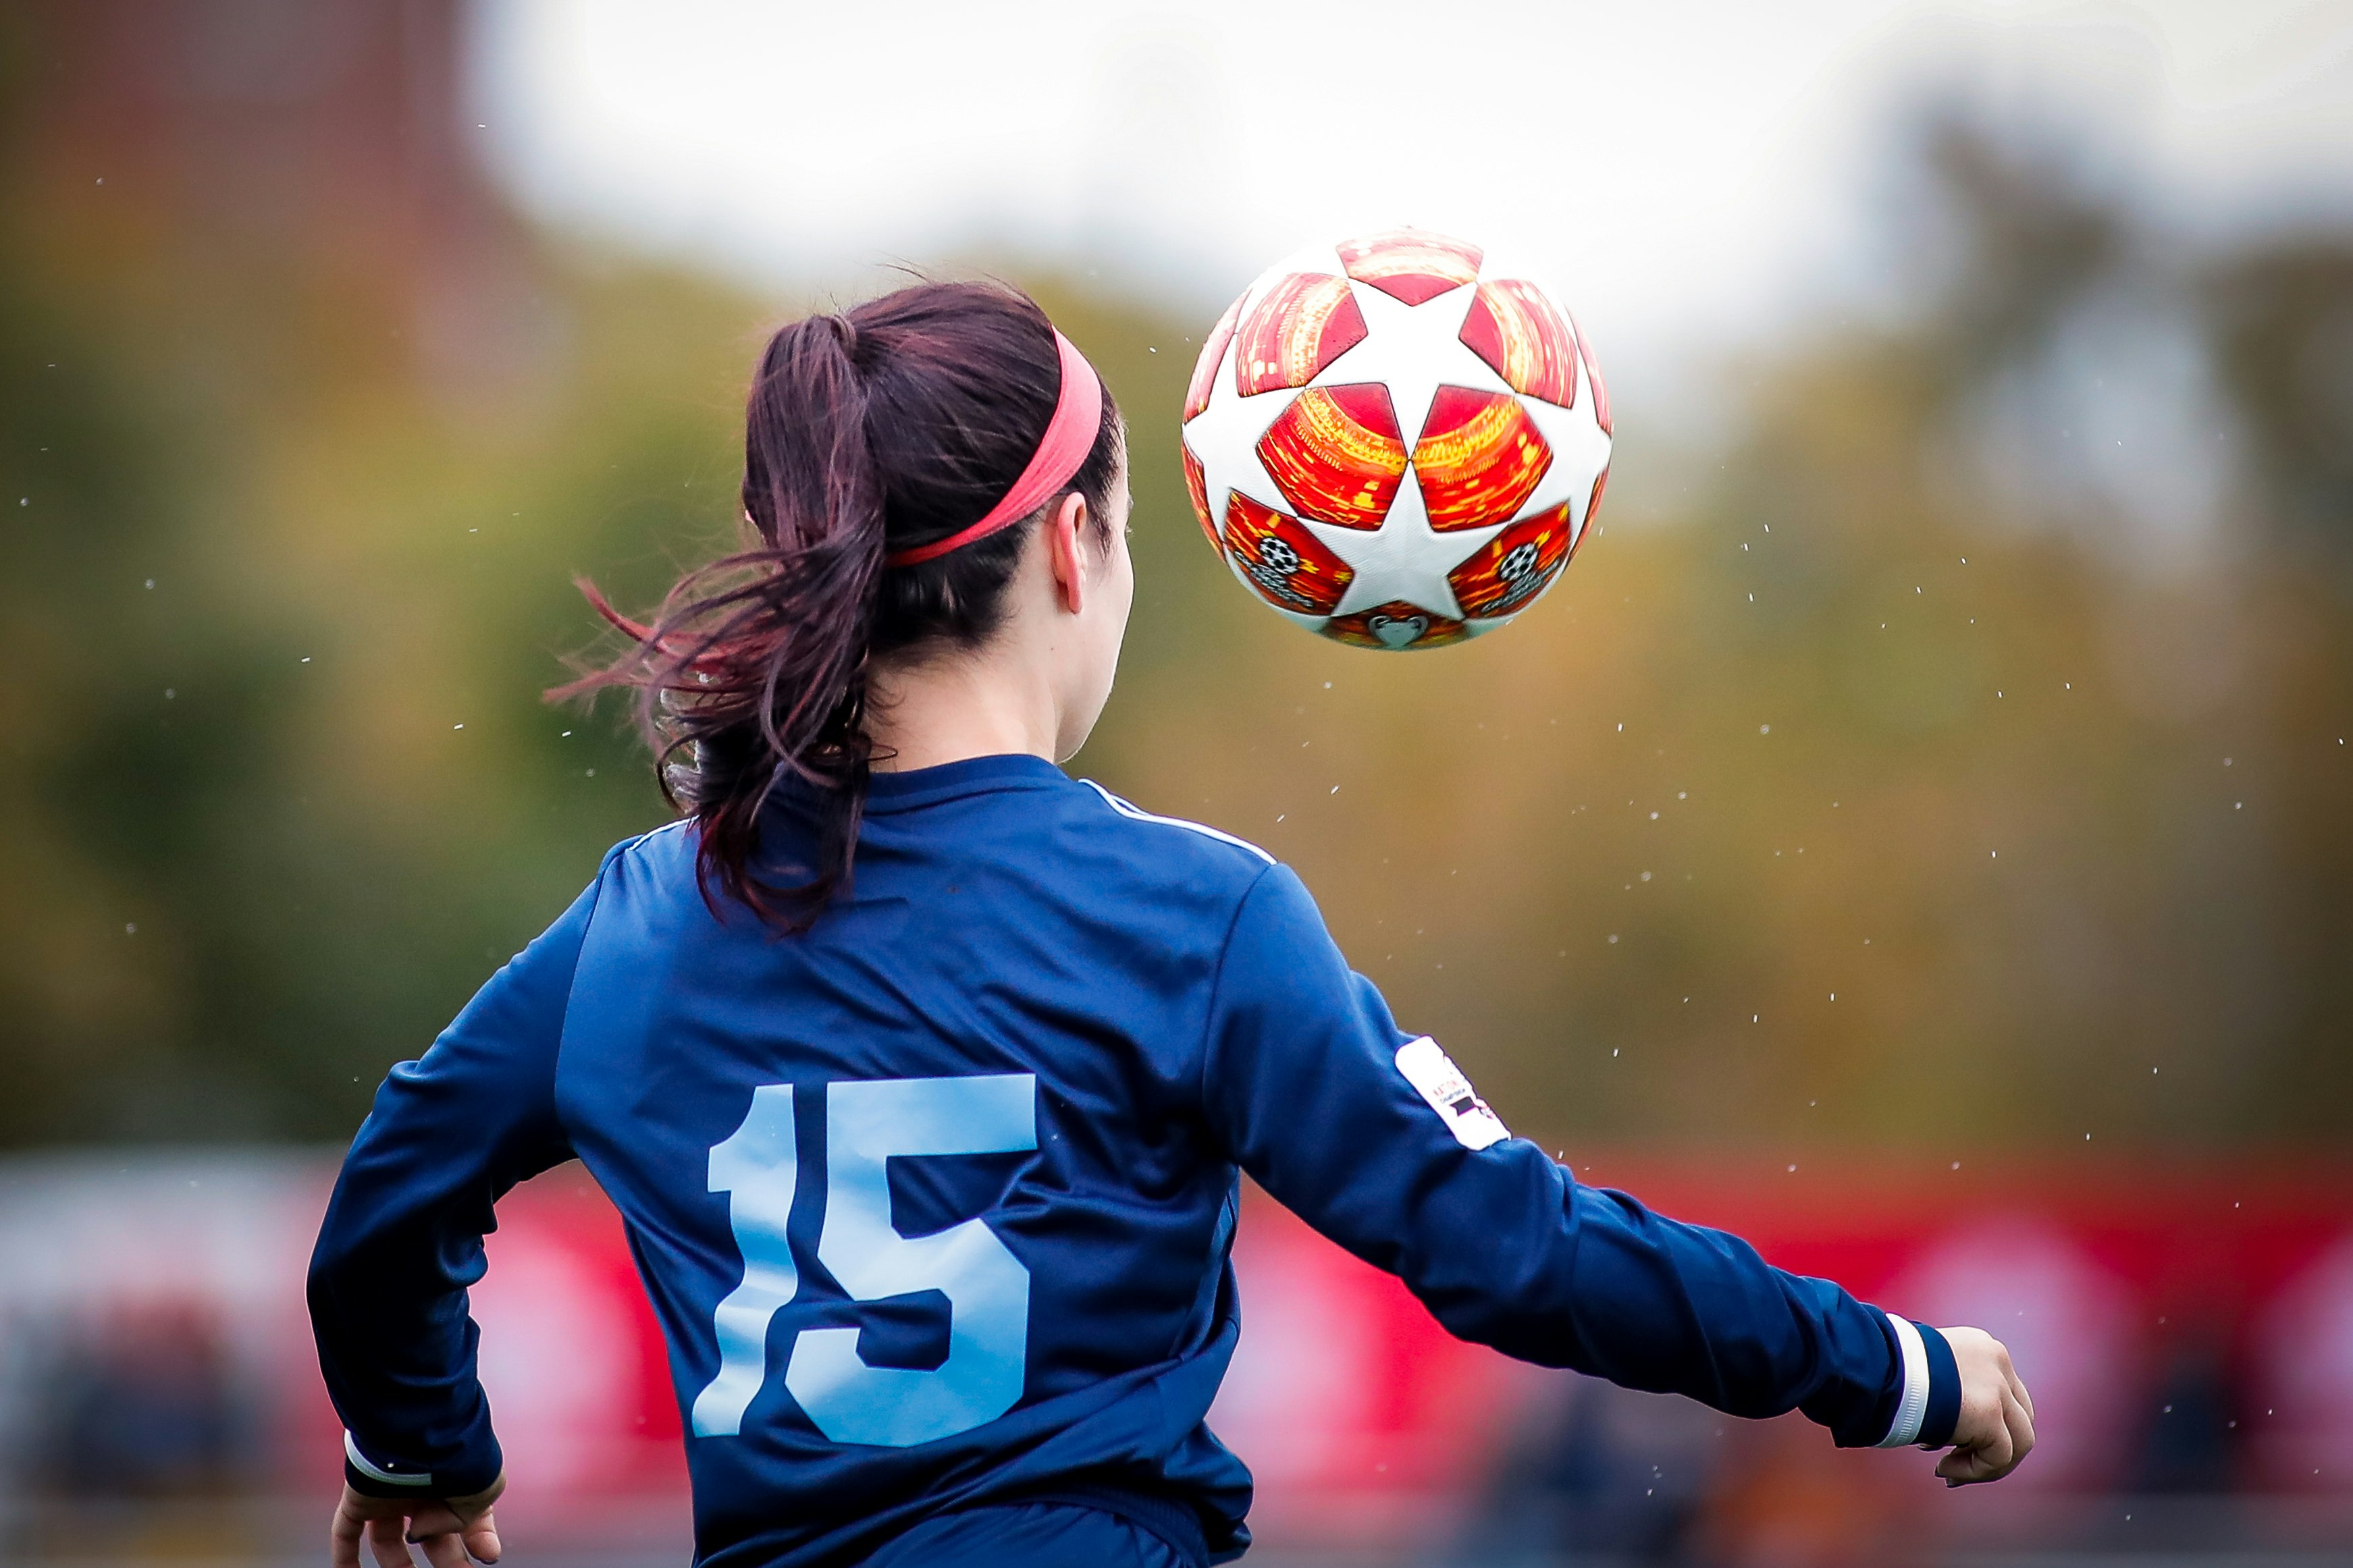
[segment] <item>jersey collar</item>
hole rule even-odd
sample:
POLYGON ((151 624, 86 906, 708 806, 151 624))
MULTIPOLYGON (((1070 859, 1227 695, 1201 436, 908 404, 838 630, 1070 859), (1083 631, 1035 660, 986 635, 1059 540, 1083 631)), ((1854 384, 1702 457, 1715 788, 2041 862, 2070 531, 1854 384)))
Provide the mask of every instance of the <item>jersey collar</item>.
POLYGON ((895 772, 873 772, 869 775, 867 812, 885 815, 968 795, 1066 784, 1070 776, 1047 760, 1031 754, 1002 754, 974 757, 925 768, 895 772))

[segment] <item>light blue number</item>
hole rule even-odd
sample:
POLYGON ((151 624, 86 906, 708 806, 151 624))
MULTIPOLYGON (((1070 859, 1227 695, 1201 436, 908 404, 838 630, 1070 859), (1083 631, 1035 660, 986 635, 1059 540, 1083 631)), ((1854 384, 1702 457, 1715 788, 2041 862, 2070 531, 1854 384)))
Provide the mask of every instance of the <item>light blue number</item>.
POLYGON ((818 1258, 852 1298, 868 1300, 936 1289, 950 1302, 949 1349, 944 1363, 930 1371, 868 1366, 857 1354, 855 1328, 811 1329, 800 1333, 786 1367, 786 1386, 822 1433, 837 1442, 908 1447, 955 1435, 1005 1415, 1021 1397, 1026 1364, 1030 1273, 978 1217, 922 1237, 902 1237, 892 1226, 886 1162, 892 1157, 1023 1152, 1036 1148, 1034 1077, 1017 1075, 835 1083, 828 1090, 828 1195, 818 1258))
MULTIPOLYGON (((808 1329, 798 1333, 787 1362, 785 1385, 822 1433, 836 1442, 905 1447, 956 1435, 1002 1415, 1020 1399, 1025 1378, 1030 1272, 978 1217, 919 1238, 903 1237, 892 1223, 887 1162, 893 1157, 1018 1152, 1036 1148, 1034 1076, 1019 1074, 837 1083, 827 1087, 828 1187, 818 1257, 852 1299, 868 1301, 935 1289, 949 1300, 949 1352, 940 1366, 928 1370, 869 1366, 858 1354, 855 1327, 808 1329)), ((745 1260, 744 1280, 716 1309, 721 1369, 693 1404, 692 1427, 698 1436, 733 1435, 765 1376, 766 1325, 798 1285, 784 1234, 795 1186, 790 1086, 762 1086, 742 1127, 711 1152, 710 1187, 731 1192, 731 1223, 745 1260)))
POLYGON ((786 1240, 786 1226, 797 1185, 792 1085, 757 1086, 747 1115, 735 1132, 709 1151, 708 1190, 730 1193, 730 1224, 745 1266, 742 1282, 715 1308, 714 1325, 721 1360, 718 1373, 693 1402, 691 1427, 697 1436, 733 1436, 739 1433, 743 1415, 765 1380, 767 1329, 775 1312, 796 1295, 799 1277, 786 1240))

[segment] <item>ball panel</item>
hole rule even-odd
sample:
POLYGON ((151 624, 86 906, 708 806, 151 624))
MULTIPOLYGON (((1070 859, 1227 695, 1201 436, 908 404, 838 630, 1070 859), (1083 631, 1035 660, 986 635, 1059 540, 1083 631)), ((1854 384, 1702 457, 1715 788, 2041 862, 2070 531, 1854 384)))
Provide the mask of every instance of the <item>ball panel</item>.
POLYGON ((1188 384, 1181 421, 1188 421, 1207 408, 1209 403, 1218 372, 1222 363, 1225 353, 1236 331, 1243 301, 1238 298, 1224 312, 1205 341, 1188 384))
POLYGON ((1295 519, 1263 506, 1235 491, 1229 502, 1223 544, 1248 584, 1275 607, 1310 615, 1328 615, 1340 602, 1356 574, 1295 519))
POLYGON ((1471 557, 1450 572, 1448 580, 1466 617, 1479 618, 1508 616, 1530 605, 1565 565, 1572 552, 1577 531, 1572 523, 1568 502, 1506 527, 1471 557))
POLYGON ((1480 282, 1460 334, 1461 340, 1516 391, 1563 406, 1573 406, 1577 384, 1577 342, 1573 328, 1560 311, 1535 285, 1520 279, 1480 282))
POLYGON ((1329 275, 1293 274, 1280 280, 1250 309, 1238 330, 1239 347, 1235 369, 1237 391, 1243 396, 1305 384, 1332 360, 1364 339, 1367 330, 1345 278, 1329 275))
POLYGON ((1471 634, 1463 622, 1398 599, 1373 608, 1328 620, 1319 628, 1323 635, 1353 647, 1398 651, 1437 647, 1462 640, 1471 634))
POLYGON ((1219 532, 1208 500, 1205 468, 1199 460, 1180 440, 1180 450, 1187 491, 1197 521, 1213 546, 1220 543, 1219 532))
POLYGON ((1594 481, 1578 532, 1577 542, 1581 543, 1586 532, 1589 530, 1601 500, 1609 477, 1609 466, 1606 461, 1594 481))
POLYGON ((1438 234, 1400 227, 1346 241, 1335 247, 1349 278, 1375 288, 1406 304, 1418 305, 1476 279, 1483 255, 1479 247, 1438 234))
POLYGON ((1242 306, 1245 313, 1273 287, 1291 275, 1341 275, 1344 271, 1335 248, 1329 245, 1309 245, 1290 252, 1261 270, 1242 292, 1242 306))
POLYGON ((1385 386, 1372 384, 1311 388, 1300 394, 1271 426, 1256 449, 1261 464, 1291 506, 1303 516, 1349 529, 1378 529, 1401 483, 1408 458, 1385 386))
POLYGON ((1411 456, 1432 531, 1444 531, 1492 525, 1508 520, 1534 491, 1551 464, 1551 449, 1515 396, 1442 384, 1411 456))

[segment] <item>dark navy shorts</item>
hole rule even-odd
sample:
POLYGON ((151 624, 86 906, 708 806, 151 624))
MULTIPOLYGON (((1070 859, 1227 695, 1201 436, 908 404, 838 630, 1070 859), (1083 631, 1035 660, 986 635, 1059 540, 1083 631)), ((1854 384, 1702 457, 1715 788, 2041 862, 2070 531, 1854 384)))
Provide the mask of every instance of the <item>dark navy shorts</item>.
POLYGON ((1024 1568, 1195 1568, 1196 1561, 1158 1534, 1129 1520, 1095 1508, 1060 1502, 1035 1502, 978 1507, 938 1516, 914 1526, 868 1560, 867 1568, 994 1568, 1006 1563, 1024 1568))

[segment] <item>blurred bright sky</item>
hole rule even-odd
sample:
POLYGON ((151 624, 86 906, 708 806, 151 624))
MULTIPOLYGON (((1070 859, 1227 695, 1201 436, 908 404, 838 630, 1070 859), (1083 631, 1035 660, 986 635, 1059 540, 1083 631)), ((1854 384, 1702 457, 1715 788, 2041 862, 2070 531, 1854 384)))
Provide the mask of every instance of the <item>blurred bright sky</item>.
POLYGON ((1926 5, 1847 0, 1690 0, 1662 4, 1289 4, 1280 0, 1206 0, 1183 7, 1064 0, 993 6, 959 3, 778 5, 749 0, 487 0, 477 22, 473 100, 494 167, 533 211, 560 224, 776 286, 860 292, 884 285, 881 266, 986 257, 1058 259, 1160 292, 1204 324, 1260 268, 1299 243, 1405 220, 1546 254, 1616 373, 1652 373, 1883 287, 1869 238, 1888 216, 1886 142, 1905 101, 1957 82, 1981 110, 2084 121, 2105 130, 2115 163, 2167 190, 2176 220, 2193 226, 2280 223, 2316 205, 2353 207, 2353 0, 2163 0, 1926 5))

